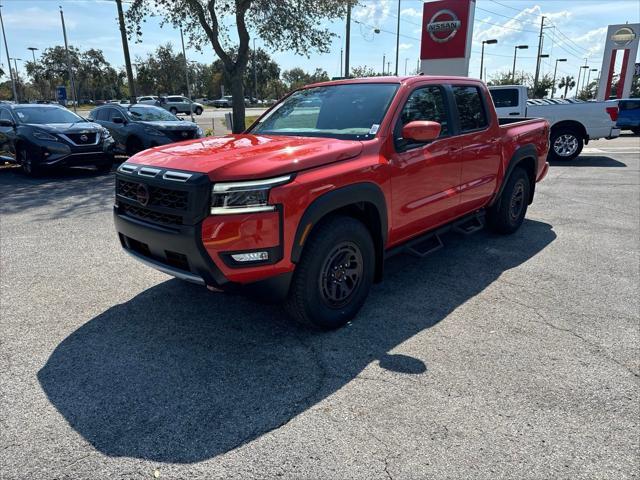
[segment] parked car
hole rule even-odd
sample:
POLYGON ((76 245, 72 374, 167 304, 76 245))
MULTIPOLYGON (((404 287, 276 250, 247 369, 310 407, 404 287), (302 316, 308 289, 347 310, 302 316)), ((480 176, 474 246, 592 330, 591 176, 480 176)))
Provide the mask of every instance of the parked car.
POLYGON ((518 230, 534 197, 535 186, 548 172, 549 124, 544 119, 521 119, 501 126, 484 83, 469 78, 413 76, 345 80, 312 85, 293 93, 264 115, 244 134, 167 145, 140 153, 119 166, 116 177, 115 226, 125 251, 145 264, 176 277, 218 290, 245 289, 273 300, 283 299, 289 313, 298 321, 321 328, 337 328, 354 318, 366 299, 373 282, 382 280, 384 258, 402 251, 421 257, 442 245, 441 234, 448 229, 468 234, 481 228, 485 218, 494 231, 505 234, 518 230), (319 97, 321 105, 313 110, 298 105, 306 98, 319 97))
POLYGON ((19 164, 27 175, 36 175, 47 169, 55 167, 80 166, 94 166, 100 171, 109 171, 112 166, 114 142, 107 130, 95 123, 89 122, 65 108, 57 105, 21 104, 17 105, 1 104, 0 109, 0 158, 5 161, 19 164))
POLYGON ((133 155, 145 149, 174 142, 204 137, 202 129, 192 122, 184 121, 162 108, 151 105, 137 104, 132 106, 110 105, 95 108, 88 114, 88 119, 95 122, 108 129, 116 143, 115 151, 119 154, 133 155))
POLYGON ((232 96, 224 96, 219 99, 213 100, 213 106, 217 108, 231 108, 232 106, 233 101, 232 100, 232 96))
POLYGON ((182 96, 169 96, 160 98, 160 106, 161 106, 175 115, 179 113, 184 113, 189 114, 192 112, 197 115, 201 115, 204 109, 204 105, 192 101, 186 97, 182 96))
POLYGON ((137 98, 137 103, 144 104, 158 105, 159 103, 159 97, 157 96, 142 96, 137 98))
POLYGON ((618 101, 618 106, 619 110, 616 125, 619 128, 625 130, 631 130, 636 135, 640 135, 640 98, 632 98, 628 99, 622 99, 618 101))
POLYGON ((558 160, 572 160, 580 154, 585 144, 592 140, 603 138, 609 139, 616 138, 620 135, 620 128, 616 126, 617 106, 611 102, 581 102, 577 104, 555 104, 537 99, 527 99, 527 87, 518 85, 512 86, 493 86, 489 88, 499 117, 512 118, 518 119, 532 117, 546 118, 551 126, 551 158, 558 160))

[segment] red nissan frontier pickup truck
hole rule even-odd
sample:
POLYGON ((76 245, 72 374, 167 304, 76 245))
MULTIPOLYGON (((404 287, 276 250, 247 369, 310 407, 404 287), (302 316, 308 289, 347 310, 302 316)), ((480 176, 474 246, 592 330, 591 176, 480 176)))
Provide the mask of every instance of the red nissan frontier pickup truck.
POLYGON ((325 329, 338 328, 353 319, 365 301, 373 282, 382 280, 384 258, 401 251, 423 256, 442 245, 440 235, 448 229, 468 234, 486 224, 495 231, 506 234, 516 231, 522 224, 528 205, 533 201, 536 182, 542 180, 548 171, 549 127, 545 119, 498 120, 489 92, 481 81, 459 77, 414 76, 349 79, 316 84, 295 91, 264 113, 244 134, 205 138, 153 148, 136 154, 119 167, 116 174, 115 225, 124 250, 143 263, 173 276, 218 290, 240 289, 283 301, 288 312, 301 323, 325 329))

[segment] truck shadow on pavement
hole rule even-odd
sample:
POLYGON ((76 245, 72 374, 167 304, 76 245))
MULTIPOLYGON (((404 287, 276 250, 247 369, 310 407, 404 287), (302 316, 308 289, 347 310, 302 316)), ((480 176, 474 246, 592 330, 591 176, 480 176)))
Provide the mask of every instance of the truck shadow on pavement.
POLYGON ((534 257, 557 237, 549 224, 528 220, 516 234, 504 238, 483 232, 467 238, 453 235, 446 237, 447 248, 421 261, 401 255, 387 262, 385 282, 375 286, 357 321, 340 330, 326 333, 306 330, 287 320, 279 306, 258 304, 241 296, 210 293, 204 289, 172 279, 151 288, 93 318, 59 344, 37 376, 46 395, 69 424, 103 454, 174 463, 189 463, 204 460, 234 449, 280 427, 358 377, 367 365, 366 380, 380 380, 379 388, 397 388, 390 384, 406 375, 428 375, 428 350, 422 359, 387 353, 403 342, 446 318, 452 311, 482 291, 506 271, 534 257))
POLYGON ((563 166, 576 167, 627 167, 628 166, 624 163, 609 157, 594 155, 581 155, 571 161, 551 160, 549 162, 552 167, 561 167, 563 166))

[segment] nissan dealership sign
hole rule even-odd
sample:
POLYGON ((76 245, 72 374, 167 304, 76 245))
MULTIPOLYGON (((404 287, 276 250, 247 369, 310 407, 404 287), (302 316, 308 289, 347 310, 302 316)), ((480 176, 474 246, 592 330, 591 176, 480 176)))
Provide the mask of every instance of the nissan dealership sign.
POLYGON ((438 0, 425 2, 423 6, 423 17, 421 47, 421 71, 426 74, 439 75, 454 75, 467 76, 471 46, 471 39, 473 28, 473 19, 475 7, 475 0, 438 0))
POLYGON ((462 24, 453 11, 447 9, 443 9, 435 13, 427 25, 427 31, 434 42, 444 43, 452 39, 460 28, 462 24))

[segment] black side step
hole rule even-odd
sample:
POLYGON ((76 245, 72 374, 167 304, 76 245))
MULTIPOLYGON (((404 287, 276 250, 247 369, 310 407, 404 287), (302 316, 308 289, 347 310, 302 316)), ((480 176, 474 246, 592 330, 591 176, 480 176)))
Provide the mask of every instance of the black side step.
POLYGON ((419 242, 407 245, 406 248, 406 252, 419 258, 421 258, 433 253, 443 247, 444 245, 439 234, 435 233, 425 238, 421 238, 419 242))
POLYGON ((485 225, 485 218, 484 212, 476 214, 470 218, 466 218, 459 222, 453 223, 452 230, 457 233, 464 235, 469 235, 483 229, 485 225))
POLYGON ((465 235, 469 235, 482 229, 485 225, 485 211, 478 211, 451 223, 426 233, 403 244, 392 248, 385 252, 385 259, 401 253, 407 253, 420 258, 424 257, 438 250, 444 246, 441 236, 448 232, 453 231, 465 235))

